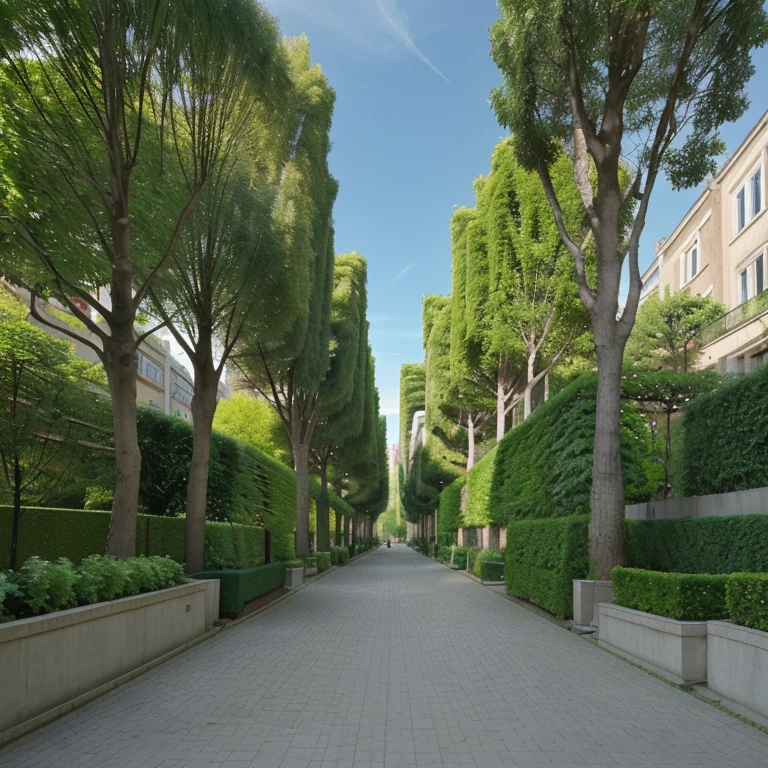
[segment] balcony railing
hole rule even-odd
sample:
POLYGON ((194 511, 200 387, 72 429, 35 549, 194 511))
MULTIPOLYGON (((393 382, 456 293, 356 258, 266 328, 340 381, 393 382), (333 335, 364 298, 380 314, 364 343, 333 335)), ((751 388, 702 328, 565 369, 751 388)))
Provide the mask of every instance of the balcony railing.
POLYGON ((702 329, 698 335, 698 341, 703 346, 711 343, 732 330, 753 319, 768 309, 768 289, 738 306, 702 329))

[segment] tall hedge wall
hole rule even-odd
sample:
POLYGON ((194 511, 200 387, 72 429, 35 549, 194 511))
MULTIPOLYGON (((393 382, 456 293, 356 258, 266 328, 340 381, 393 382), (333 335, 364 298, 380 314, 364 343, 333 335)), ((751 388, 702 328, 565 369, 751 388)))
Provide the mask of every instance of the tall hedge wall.
POLYGON ((768 486, 768 366, 763 366, 753 373, 734 379, 710 393, 701 395, 684 408, 684 436, 681 487, 681 495, 707 495, 768 486))
POLYGON ((466 482, 466 476, 461 476, 444 488, 440 496, 437 523, 439 544, 455 543, 456 534, 461 525, 461 502, 462 490, 466 482))
POLYGON ((491 491, 494 477, 495 459, 498 448, 493 448, 474 466, 467 476, 467 491, 466 508, 463 515, 462 527, 483 527, 491 523, 491 507, 490 503, 491 491))
MULTIPOLYGON (((39 508, 26 508, 20 518, 18 563, 22 563, 35 554, 50 561, 64 556, 77 564, 90 555, 104 553, 109 525, 110 512, 39 508)), ((206 568, 243 568, 264 563, 264 529, 256 526, 213 522, 206 522, 206 568)), ((136 555, 169 556, 180 563, 184 563, 184 519, 138 515, 136 555)), ((0 506, 0 570, 6 569, 9 563, 12 511, 9 506, 0 506)), ((273 561, 287 559, 276 554, 273 545, 273 561)))
POLYGON ((550 519, 532 519, 512 522, 507 526, 506 589, 510 594, 530 601, 559 616, 566 618, 572 616, 572 580, 585 578, 589 569, 588 514, 550 519))
MULTIPOLYGON (((565 516, 589 512, 597 384, 597 374, 589 373, 580 377, 555 397, 538 407, 524 423, 507 433, 498 446, 490 498, 490 523, 504 527, 508 520, 565 516)), ((650 432, 643 418, 631 403, 625 403, 622 410, 622 462, 626 501, 630 503, 655 498, 659 482, 659 473, 652 461, 652 445, 650 432)))
POLYGON ((737 516, 671 520, 625 520, 628 561, 633 567, 656 571, 688 573, 728 574, 734 572, 768 572, 768 515, 737 516))
POLYGON ((400 389, 399 420, 400 424, 399 445, 399 451, 400 463, 403 468, 407 467, 410 459, 409 454, 412 421, 414 413, 425 408, 426 369, 424 363, 418 364, 405 364, 401 367, 400 376, 400 389))

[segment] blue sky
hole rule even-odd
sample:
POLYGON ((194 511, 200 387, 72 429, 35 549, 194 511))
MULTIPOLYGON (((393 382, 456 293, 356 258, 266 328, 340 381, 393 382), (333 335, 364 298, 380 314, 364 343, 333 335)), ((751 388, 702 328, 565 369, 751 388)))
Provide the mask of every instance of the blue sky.
MULTIPOLYGON (((490 90, 500 82, 500 74, 489 56, 488 29, 499 13, 493 0, 265 0, 286 35, 306 33, 311 41, 313 60, 321 64, 337 95, 332 134, 331 170, 341 184, 335 210, 337 253, 356 251, 368 258, 370 336, 376 361, 382 411, 388 416, 388 443, 397 442, 399 369, 403 363, 422 361, 421 300, 428 293, 450 292, 450 253, 449 220, 455 206, 473 205, 472 180, 488 170, 493 147, 504 134, 487 103, 490 90)), ((669 234, 701 191, 673 192, 665 182, 657 183, 641 243, 641 269, 653 259, 653 243, 669 234)), ((754 103, 742 119, 722 131, 731 152, 768 106, 765 88, 760 95, 756 76, 750 85, 754 103)), ((768 70, 768 52, 763 49, 754 57, 760 73, 768 70)))

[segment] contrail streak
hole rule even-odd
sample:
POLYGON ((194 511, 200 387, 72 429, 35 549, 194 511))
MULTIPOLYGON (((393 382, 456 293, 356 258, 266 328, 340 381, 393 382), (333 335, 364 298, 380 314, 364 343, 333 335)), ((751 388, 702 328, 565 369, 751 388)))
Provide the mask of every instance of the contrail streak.
POLYGON ((397 37, 405 46, 410 52, 418 58, 445 81, 450 84, 448 79, 421 51, 415 43, 408 32, 397 23, 387 11, 381 0, 376 0, 377 7, 397 37))

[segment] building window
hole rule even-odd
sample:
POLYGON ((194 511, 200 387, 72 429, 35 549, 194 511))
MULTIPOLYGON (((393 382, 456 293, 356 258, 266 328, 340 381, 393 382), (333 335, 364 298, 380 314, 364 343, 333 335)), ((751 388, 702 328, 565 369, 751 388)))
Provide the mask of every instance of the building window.
POLYGON ((747 301, 749 297, 748 292, 748 274, 746 269, 741 272, 740 277, 741 304, 747 301))
POLYGON ((696 275, 698 271, 698 248, 694 247, 690 253, 690 276, 692 277, 696 275))
POLYGON ((762 254, 755 262, 755 273, 756 293, 758 294, 763 292, 764 288, 764 262, 762 254))
POLYGON ((738 287, 741 304, 764 291, 766 287, 765 282, 765 252, 762 252, 749 263, 741 268, 739 275, 739 280, 738 287))
POLYGON ((163 373, 161 367, 141 353, 139 351, 137 362, 137 369, 140 374, 153 381, 160 386, 163 386, 163 373))
POLYGON ((761 211, 761 169, 758 169, 752 177, 751 181, 752 203, 752 216, 753 218, 761 211))
POLYGON ((745 191, 743 187, 736 195, 737 211, 737 231, 741 231, 745 227, 746 223, 745 191))

